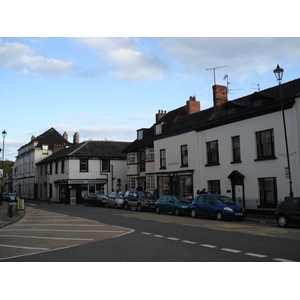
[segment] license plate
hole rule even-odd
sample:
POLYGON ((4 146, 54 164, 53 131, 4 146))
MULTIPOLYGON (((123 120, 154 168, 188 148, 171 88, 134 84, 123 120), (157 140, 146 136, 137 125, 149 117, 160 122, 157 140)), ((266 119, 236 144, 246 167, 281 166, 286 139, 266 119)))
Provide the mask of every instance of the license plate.
POLYGON ((242 216, 244 214, 242 213, 237 213, 234 215, 238 216, 242 216))

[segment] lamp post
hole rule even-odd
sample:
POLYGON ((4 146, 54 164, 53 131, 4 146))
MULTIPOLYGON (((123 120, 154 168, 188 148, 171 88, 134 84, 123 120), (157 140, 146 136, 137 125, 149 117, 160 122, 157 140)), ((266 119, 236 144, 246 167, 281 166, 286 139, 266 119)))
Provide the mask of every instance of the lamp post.
POLYGON ((280 65, 278 64, 277 63, 277 68, 273 71, 277 80, 279 84, 280 97, 282 113, 284 130, 285 143, 286 149, 286 154, 288 167, 288 171, 290 190, 290 194, 289 192, 290 197, 293 197, 292 182, 291 172, 290 165, 289 153, 288 144, 287 134, 285 116, 285 112, 283 103, 283 99, 281 83, 283 76, 283 74, 284 70, 278 66, 280 65))
POLYGON ((5 130, 2 132, 3 141, 2 156, 2 169, 4 169, 4 143, 7 133, 5 130))

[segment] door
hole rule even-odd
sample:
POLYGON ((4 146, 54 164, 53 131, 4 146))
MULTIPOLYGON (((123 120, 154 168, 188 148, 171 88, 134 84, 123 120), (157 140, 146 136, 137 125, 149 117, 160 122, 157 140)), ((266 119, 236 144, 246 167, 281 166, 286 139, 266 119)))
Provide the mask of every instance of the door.
POLYGON ((76 190, 75 189, 71 189, 70 192, 70 204, 75 205, 76 203, 76 190))
POLYGON ((243 185, 236 185, 234 186, 235 190, 235 201, 236 205, 241 206, 239 207, 243 207, 243 185))

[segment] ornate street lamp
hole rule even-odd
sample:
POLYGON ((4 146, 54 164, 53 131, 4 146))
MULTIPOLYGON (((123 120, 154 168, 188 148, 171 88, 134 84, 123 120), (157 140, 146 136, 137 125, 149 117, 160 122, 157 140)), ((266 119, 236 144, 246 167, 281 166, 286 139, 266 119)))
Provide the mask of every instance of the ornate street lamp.
POLYGON ((273 71, 277 80, 279 84, 280 97, 282 113, 284 130, 285 142, 286 150, 286 154, 288 167, 288 171, 290 190, 290 194, 289 192, 290 197, 293 197, 292 182, 291 172, 290 165, 289 152, 288 145, 287 132, 286 127, 285 114, 283 102, 283 98, 282 91, 281 83, 283 76, 283 74, 284 70, 278 66, 280 65, 278 64, 277 63, 277 68, 273 71))

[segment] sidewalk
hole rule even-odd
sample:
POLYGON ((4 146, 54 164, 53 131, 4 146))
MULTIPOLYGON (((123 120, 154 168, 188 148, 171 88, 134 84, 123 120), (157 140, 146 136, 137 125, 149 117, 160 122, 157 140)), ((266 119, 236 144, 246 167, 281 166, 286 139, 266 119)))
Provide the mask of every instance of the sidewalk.
MULTIPOLYGON (((23 210, 18 210, 18 214, 13 214, 12 217, 9 217, 8 210, 8 203, 10 203, 4 200, 0 206, 0 228, 1 228, 17 221, 23 217, 25 213, 26 203, 25 201, 24 208, 23 210)), ((258 211, 252 210, 254 211, 247 211, 245 221, 257 222, 264 223, 277 223, 275 217, 274 213, 270 212, 258 211)))
POLYGON ((19 209, 17 214, 12 214, 12 217, 9 217, 8 210, 8 206, 9 202, 5 202, 7 201, 6 200, 2 201, 2 206, 0 203, 0 228, 4 227, 4 226, 8 225, 17 221, 24 216, 25 212, 25 209, 21 210, 20 211, 19 209))

